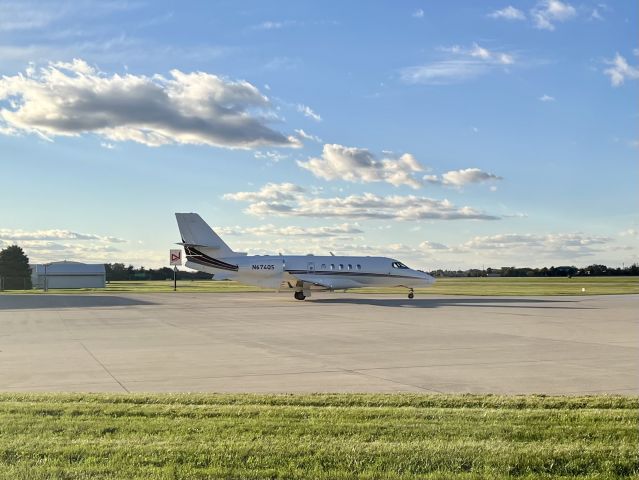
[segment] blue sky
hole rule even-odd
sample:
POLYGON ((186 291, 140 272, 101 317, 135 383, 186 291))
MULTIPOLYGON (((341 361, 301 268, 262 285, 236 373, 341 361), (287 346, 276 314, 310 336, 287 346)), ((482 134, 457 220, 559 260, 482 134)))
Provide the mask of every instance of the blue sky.
POLYGON ((638 2, 506 1, 502 2, 436 1, 374 2, 158 2, 128 1, 32 2, 0 1, 0 246, 18 242, 34 261, 69 259, 164 266, 173 242, 179 241, 173 211, 197 211, 214 226, 234 249, 251 252, 334 253, 394 256, 421 269, 605 263, 615 266, 639 261, 639 219, 637 215, 639 69, 638 2))

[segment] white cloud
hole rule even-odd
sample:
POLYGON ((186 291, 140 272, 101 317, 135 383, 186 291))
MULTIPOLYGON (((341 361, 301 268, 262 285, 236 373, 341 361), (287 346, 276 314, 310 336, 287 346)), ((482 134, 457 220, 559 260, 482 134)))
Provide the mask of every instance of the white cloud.
POLYGON ((46 9, 47 8, 37 9, 29 6, 28 2, 0 2, 0 31, 7 31, 30 30, 44 27, 61 17, 61 13, 46 9))
POLYGON ((266 21, 255 27, 258 29, 266 29, 264 30, 278 29, 282 28, 283 24, 282 22, 281 22, 266 21))
POLYGON ((289 226, 283 227, 278 227, 272 224, 261 225, 257 227, 227 227, 215 228, 220 235, 237 235, 291 237, 320 237, 324 238, 328 237, 349 236, 363 233, 358 224, 352 224, 344 223, 332 226, 310 227, 289 226))
POLYGON ((110 14, 133 9, 139 7, 141 3, 126 1, 111 1, 107 0, 98 2, 80 1, 69 3, 65 2, 22 0, 2 0, 0 4, 0 31, 10 32, 41 29, 67 17, 84 18, 101 18, 110 14))
POLYGON ((106 142, 102 142, 101 141, 100 146, 106 149, 114 149, 115 147, 116 146, 112 143, 106 142))
POLYGON ((438 200, 410 195, 406 196, 393 195, 389 196, 380 196, 369 193, 331 198, 320 197, 293 184, 267 184, 256 192, 240 192, 224 195, 223 199, 249 202, 246 213, 262 217, 271 215, 282 216, 323 218, 410 220, 410 221, 430 219, 453 220, 467 219, 486 220, 495 220, 500 218, 468 206, 458 207, 447 200, 438 200))
POLYGON ((405 83, 414 84, 429 84, 433 85, 454 83, 472 79, 498 69, 502 69, 515 64, 515 56, 510 53, 498 51, 492 51, 475 43, 469 49, 457 45, 438 49, 446 54, 447 58, 424 65, 408 67, 400 70, 400 77, 405 83))
POLYGON ((321 158, 310 158, 307 162, 297 161, 298 165, 312 172, 315 176, 328 180, 334 180, 338 179, 353 182, 367 183, 372 182, 386 182, 396 186, 407 185, 413 188, 421 187, 421 182, 413 176, 424 169, 411 154, 404 154, 397 158, 384 158, 378 161, 369 150, 362 148, 347 147, 336 144, 324 144, 321 158))
POLYGON ((447 250, 450 248, 449 247, 441 243, 434 242, 428 241, 424 241, 419 244, 419 248, 425 251, 432 251, 447 250))
POLYGON ((65 260, 89 263, 112 263, 116 262, 156 268, 167 265, 166 251, 161 251, 141 249, 123 249, 109 243, 91 242, 67 242, 24 240, 9 242, 0 239, 0 250, 12 244, 18 244, 26 253, 31 264, 65 260))
POLYGON ((271 112, 269 100, 253 85, 245 81, 232 81, 216 75, 203 72, 184 73, 178 70, 171 70, 169 79, 157 74, 152 77, 114 74, 110 76, 100 73, 85 61, 76 59, 68 63, 52 63, 36 72, 0 78, 0 100, 9 100, 10 107, 0 109, 0 126, 41 135, 47 138, 58 136, 75 136, 90 132, 95 133, 110 141, 133 141, 151 146, 156 146, 174 143, 210 145, 231 148, 250 148, 267 145, 299 147, 299 139, 287 137, 267 126, 267 118, 271 112))
POLYGON ((593 255, 600 252, 602 247, 612 243, 612 239, 608 237, 587 235, 580 232, 575 233, 533 234, 501 234, 489 236, 477 236, 460 245, 457 249, 467 251, 492 251, 497 254, 502 251, 511 256, 521 256, 521 258, 529 258, 531 254, 557 258, 572 259, 583 256, 593 255))
POLYGON ((537 4, 530 12, 535 28, 549 30, 555 30, 555 22, 563 22, 575 17, 577 13, 575 8, 570 4, 562 2, 559 0, 540 0, 537 4))
POLYGON ((265 151, 267 152, 259 151, 254 151, 254 157, 258 159, 265 159, 275 163, 287 158, 289 156, 276 151, 265 151))
POLYGON ((510 5, 500 10, 497 10, 488 15, 490 18, 512 20, 526 20, 526 15, 522 11, 510 5))
POLYGON ((591 13, 590 18, 592 20, 604 21, 604 17, 602 16, 597 8, 594 8, 591 13))
POLYGON ((318 122, 322 120, 321 116, 315 112, 308 106, 302 104, 298 104, 297 107, 298 112, 305 114, 303 115, 310 118, 318 122))
POLYGON ((268 183, 262 187, 258 192, 240 192, 227 194, 223 195, 223 199, 229 200, 253 202, 266 201, 273 201, 278 202, 294 200, 301 194, 305 193, 305 189, 292 183, 282 183, 278 184, 274 183, 268 183))
POLYGON ((412 15, 413 18, 423 18, 424 16, 424 10, 420 8, 416 10, 415 10, 412 15))
POLYGON ((626 79, 631 80, 639 79, 639 67, 629 65, 625 58, 618 53, 616 53, 615 58, 611 60, 605 60, 606 65, 607 64, 611 66, 603 71, 604 73, 610 77, 611 85, 616 87, 622 85, 626 79))
POLYGON ((623 231, 619 233, 620 236, 625 237, 635 237, 639 238, 639 230, 638 230, 634 228, 630 228, 628 229, 623 231))
POLYGON ((538 98, 542 102, 554 102, 555 100, 555 98, 546 94, 544 94, 538 98))
POLYGON ((302 138, 320 143, 322 142, 322 139, 315 135, 308 133, 302 129, 297 129, 293 130, 298 134, 298 136, 302 138))
POLYGON ((13 229, 1 228, 0 233, 0 249, 16 244, 23 248, 31 263, 38 263, 61 260, 69 260, 95 263, 122 261, 125 255, 121 247, 129 242, 117 237, 100 235, 89 233, 83 233, 62 229, 34 230, 13 229))
POLYGON ((68 240, 78 240, 82 241, 87 240, 98 241, 110 243, 122 243, 127 241, 116 237, 108 236, 101 236, 94 234, 89 234, 57 229, 43 230, 27 231, 19 229, 8 229, 4 228, 0 230, 0 239, 7 241, 7 242, 25 240, 31 241, 68 240))
POLYGON ((446 60, 425 65, 409 67, 402 69, 400 73, 402 81, 409 84, 423 84, 438 85, 459 82, 472 79, 486 73, 489 69, 483 64, 479 62, 472 62, 464 60, 446 60))
POLYGON ((251 27, 256 30, 278 30, 283 28, 295 26, 300 26, 304 24, 294 20, 287 20, 285 21, 265 21, 258 25, 251 27))
POLYGON ((503 178, 494 174, 483 171, 478 168, 469 168, 459 170, 449 171, 443 174, 439 177, 436 175, 427 175, 423 177, 428 183, 444 185, 456 187, 461 187, 470 184, 492 181, 502 180, 503 178))

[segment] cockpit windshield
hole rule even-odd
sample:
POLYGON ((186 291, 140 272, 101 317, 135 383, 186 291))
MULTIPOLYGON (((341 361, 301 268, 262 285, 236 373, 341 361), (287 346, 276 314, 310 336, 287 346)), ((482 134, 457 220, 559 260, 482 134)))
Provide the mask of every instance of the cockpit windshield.
POLYGON ((406 265, 401 262, 396 261, 392 263, 392 267, 394 268, 403 269, 410 269, 406 265))

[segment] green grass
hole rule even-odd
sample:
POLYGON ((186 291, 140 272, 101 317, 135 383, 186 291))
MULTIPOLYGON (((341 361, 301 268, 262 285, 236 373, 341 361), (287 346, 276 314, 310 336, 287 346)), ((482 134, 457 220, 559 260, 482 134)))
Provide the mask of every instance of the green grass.
MULTIPOLYGON (((615 294, 639 294, 639 277, 576 277, 572 278, 562 277, 524 277, 466 278, 438 278, 435 284, 428 288, 415 290, 420 294, 449 295, 484 295, 491 296, 512 295, 523 296, 546 295, 592 295, 615 294)), ((404 293, 406 289, 388 289, 382 290, 370 288, 363 288, 356 291, 363 293, 404 293)))
POLYGON ((0 394, 0 479, 87 479, 124 478, 128 479, 217 478, 307 478, 320 479, 383 478, 394 479, 565 478, 614 479, 639 477, 639 398, 611 396, 583 397, 428 395, 333 394, 329 395, 192 395, 0 394))
MULTIPOLYGON (((535 278, 499 277, 501 278, 439 278, 433 286, 415 290, 420 295, 488 295, 492 296, 511 295, 523 296, 540 295, 590 295, 613 294, 639 294, 639 277, 577 277, 570 279, 565 277, 535 278)), ((173 281, 120 281, 109 283, 106 289, 49 290, 49 294, 75 294, 84 292, 93 293, 160 293, 173 291, 173 281)), ((178 292, 186 293, 209 292, 251 292, 270 291, 257 287, 244 285, 233 281, 187 281, 178 281, 178 292)), ((348 292, 367 294, 406 294, 406 288, 363 288, 351 290, 348 292)), ((13 291, 9 293, 44 293, 40 290, 30 290, 28 291, 13 291)))

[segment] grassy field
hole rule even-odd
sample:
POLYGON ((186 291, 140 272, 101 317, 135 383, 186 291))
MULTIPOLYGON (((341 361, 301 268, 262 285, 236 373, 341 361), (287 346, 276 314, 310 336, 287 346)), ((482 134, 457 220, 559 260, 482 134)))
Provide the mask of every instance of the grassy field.
MULTIPOLYGON (((420 295, 514 295, 522 296, 537 295, 586 295, 639 293, 639 277, 578 277, 570 279, 565 277, 539 278, 529 278, 506 277, 502 278, 439 278, 432 287, 415 290, 420 295)), ((173 292, 173 281, 121 281, 109 283, 106 289, 49 290, 49 294, 90 292, 97 293, 126 293, 173 292)), ((243 285, 233 281, 203 281, 178 281, 178 292, 194 293, 199 292, 251 292, 268 291, 257 287, 243 285)), ((407 290, 402 288, 363 288, 349 291, 356 293, 405 294, 407 290)), ((13 291, 10 293, 44 293, 40 290, 30 290, 28 291, 13 291)))
POLYGON ((284 478, 342 479, 363 478, 413 479, 546 478, 636 478, 639 474, 639 397, 450 396, 351 394, 293 396, 197 395, 0 394, 0 479, 63 479, 284 478))

